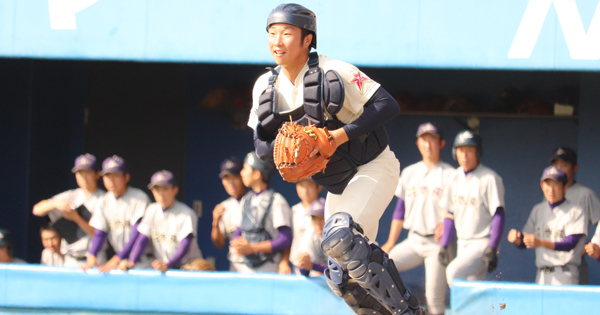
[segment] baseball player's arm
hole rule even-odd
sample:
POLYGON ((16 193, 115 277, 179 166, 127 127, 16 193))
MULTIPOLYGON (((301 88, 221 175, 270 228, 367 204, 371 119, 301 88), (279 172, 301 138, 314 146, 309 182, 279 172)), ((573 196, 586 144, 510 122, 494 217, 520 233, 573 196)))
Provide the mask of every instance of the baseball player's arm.
POLYGON ((521 249, 525 249, 527 247, 524 245, 523 238, 523 234, 515 229, 511 229, 508 234, 507 238, 509 242, 510 242, 516 246, 521 249))
POLYGON ((290 248, 292 240, 292 235, 291 228, 287 226, 281 226, 277 228, 279 233, 277 238, 256 243, 249 243, 245 238, 241 237, 236 238, 231 241, 231 245, 242 255, 249 255, 255 253, 270 253, 274 252, 283 251, 290 248))
POLYGON ((226 241, 225 236, 222 232, 220 227, 221 221, 225 208, 222 204, 218 204, 213 211, 213 218, 211 234, 211 239, 216 247, 221 250, 224 246, 226 241))
POLYGON ((141 233, 140 233, 135 241, 135 243, 130 255, 129 256, 129 265, 132 267, 138 262, 141 256, 146 249, 149 239, 149 237, 141 233))
POLYGON ((95 229, 94 235, 92 239, 92 243, 87 258, 86 266, 82 267, 83 270, 88 270, 93 267, 98 266, 98 263, 96 258, 98 254, 102 248, 107 237, 108 233, 104 231, 99 229, 95 229))
POLYGON ((492 222, 490 240, 488 247, 491 248, 498 248, 503 232, 505 224, 505 212, 503 207, 498 207, 493 217, 492 222))
MULTIPOLYGON (((392 96, 383 88, 379 87, 374 93, 371 98, 367 101, 363 107, 363 113, 357 119, 341 128, 349 139, 354 139, 375 129, 381 126, 396 116, 400 114, 400 106, 392 96)), ((336 138, 336 144, 340 145, 344 142, 338 142, 336 138)), ((332 136, 337 137, 332 130, 332 136)))
POLYGON ((600 241, 600 225, 598 225, 595 232, 594 236, 592 238, 591 242, 588 243, 584 248, 588 255, 593 258, 599 261, 600 263, 600 245, 599 247, 600 241))
POLYGON ((393 215, 393 219, 391 223, 390 232, 387 242, 380 248, 388 253, 394 247, 401 232, 403 225, 405 210, 405 204, 403 198, 398 198, 397 204, 394 211, 393 215))
POLYGON ((33 210, 33 214, 41 217, 46 215, 55 209, 61 210, 59 211, 64 212, 71 209, 71 201, 67 200, 51 199, 43 200, 34 205, 33 210))
POLYGON ((115 255, 116 256, 120 259, 125 259, 132 249, 137 239, 140 234, 138 228, 142 219, 140 219, 132 226, 129 240, 124 246, 123 250, 115 255))
POLYGON ((181 261, 189 251, 190 247, 192 243, 195 239, 193 234, 189 234, 188 236, 181 241, 176 251, 169 261, 163 265, 164 262, 161 261, 157 262, 153 262, 154 269, 164 272, 168 269, 172 269, 178 266, 181 261))
POLYGON ((290 261, 290 248, 287 249, 286 248, 282 254, 282 259, 279 264, 279 269, 278 273, 281 274, 291 274, 290 261))
POLYGON ((441 247, 440 251, 438 255, 438 259, 442 265, 447 266, 450 262, 450 255, 448 247, 451 242, 456 230, 454 222, 454 217, 452 212, 448 211, 444 219, 444 226, 441 241, 441 247))

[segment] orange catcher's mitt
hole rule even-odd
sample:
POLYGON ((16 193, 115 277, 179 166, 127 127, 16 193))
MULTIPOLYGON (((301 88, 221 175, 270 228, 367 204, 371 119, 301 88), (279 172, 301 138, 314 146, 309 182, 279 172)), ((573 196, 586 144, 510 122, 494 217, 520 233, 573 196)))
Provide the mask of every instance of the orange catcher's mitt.
POLYGON ((319 128, 314 125, 306 126, 301 126, 292 122, 286 122, 279 130, 275 140, 274 151, 274 162, 282 177, 285 181, 292 182, 297 182, 312 176, 317 173, 325 169, 330 157, 333 155, 336 150, 337 146, 334 139, 326 128, 319 128), (320 152, 310 158, 310 155, 316 148, 320 152))

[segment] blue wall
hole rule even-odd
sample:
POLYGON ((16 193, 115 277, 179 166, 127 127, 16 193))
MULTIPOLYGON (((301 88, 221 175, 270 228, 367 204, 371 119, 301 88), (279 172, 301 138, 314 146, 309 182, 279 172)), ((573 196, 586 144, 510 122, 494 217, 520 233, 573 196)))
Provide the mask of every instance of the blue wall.
MULTIPOLYGON (((563 2, 555 6, 552 0, 496 0, 483 2, 478 0, 434 1, 379 1, 366 5, 359 0, 331 1, 304 0, 300 2, 314 11, 318 18, 319 50, 329 56, 356 64, 372 66, 398 66, 428 68, 583 70, 596 70, 600 68, 600 48, 593 44, 600 39, 600 33, 590 27, 599 0, 563 2)), ((212 1, 182 0, 171 2, 148 0, 88 0, 74 1, 52 0, 0 1, 0 56, 17 57, 190 62, 257 63, 270 62, 266 41, 265 24, 268 13, 282 1, 268 0, 250 2, 238 0, 212 1)))

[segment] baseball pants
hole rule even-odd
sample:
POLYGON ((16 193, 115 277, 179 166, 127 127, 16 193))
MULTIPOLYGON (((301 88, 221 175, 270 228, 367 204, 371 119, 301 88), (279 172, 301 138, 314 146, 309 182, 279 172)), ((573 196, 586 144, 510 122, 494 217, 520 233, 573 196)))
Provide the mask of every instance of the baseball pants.
POLYGON ((536 276, 536 283, 544 285, 575 285, 579 284, 579 271, 577 266, 571 265, 564 266, 559 266, 553 267, 552 271, 542 268, 538 268, 536 276))
POLYGON ((458 240, 457 249, 457 257, 449 263, 446 270, 447 282, 451 288, 454 279, 459 279, 472 281, 481 280, 485 280, 486 266, 483 260, 483 255, 485 250, 489 244, 489 238, 483 238, 485 239, 463 240, 458 240))

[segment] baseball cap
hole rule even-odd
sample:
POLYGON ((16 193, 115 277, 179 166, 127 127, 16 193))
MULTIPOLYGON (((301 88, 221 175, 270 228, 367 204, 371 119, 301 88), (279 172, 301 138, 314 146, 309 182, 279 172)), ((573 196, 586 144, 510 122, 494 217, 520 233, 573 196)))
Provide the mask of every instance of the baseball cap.
POLYGON ((557 148, 553 154, 550 160, 550 163, 554 163, 556 160, 560 160, 571 163, 571 164, 576 165, 577 163, 577 153, 572 148, 564 146, 560 146, 562 147, 557 148))
POLYGON ((568 179, 564 171, 563 170, 559 168, 554 166, 550 166, 545 169, 541 178, 541 182, 547 179, 550 179, 564 184, 567 183, 568 179))
POLYGON ((0 228, 0 247, 7 247, 11 250, 14 244, 14 241, 12 233, 8 230, 0 228))
POLYGON ((222 178, 226 175, 239 175, 243 167, 243 163, 238 159, 235 157, 231 157, 226 159, 221 163, 220 168, 220 172, 219 177, 222 178))
POLYGON ((112 157, 106 158, 103 162, 101 175, 104 175, 109 173, 118 174, 122 174, 127 173, 127 168, 124 160, 120 156, 114 155, 112 157))
POLYGON ((166 170, 162 170, 153 174, 150 184, 148 186, 149 189, 151 189, 155 186, 167 187, 168 186, 177 186, 177 182, 174 176, 170 171, 166 170))
POLYGON ((313 201, 309 207, 309 214, 312 216, 324 217, 325 199, 321 198, 317 200, 313 201))
POLYGON ((72 167, 72 172, 75 173, 80 170, 100 171, 97 161, 96 157, 91 154, 87 153, 77 157, 75 160, 75 164, 73 168, 72 167))
POLYGON ((440 139, 444 139, 443 134, 440 128, 435 124, 430 122, 427 122, 420 125, 419 125, 416 136, 417 138, 425 134, 431 134, 440 138, 440 139))

